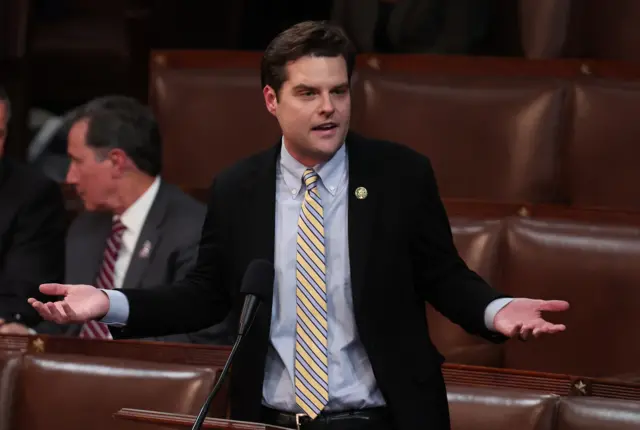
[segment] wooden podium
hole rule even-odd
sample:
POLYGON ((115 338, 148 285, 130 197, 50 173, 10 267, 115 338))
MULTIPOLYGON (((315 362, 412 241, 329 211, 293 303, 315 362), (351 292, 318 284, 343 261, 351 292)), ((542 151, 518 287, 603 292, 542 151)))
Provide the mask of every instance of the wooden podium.
MULTIPOLYGON (((190 429, 195 421, 196 417, 192 415, 175 414, 144 410, 123 408, 113 416, 118 419, 141 422, 142 423, 160 426, 164 428, 190 429)), ((239 430, 291 430, 284 427, 274 426, 257 423, 229 420, 214 418, 206 418, 202 425, 202 429, 239 430)))

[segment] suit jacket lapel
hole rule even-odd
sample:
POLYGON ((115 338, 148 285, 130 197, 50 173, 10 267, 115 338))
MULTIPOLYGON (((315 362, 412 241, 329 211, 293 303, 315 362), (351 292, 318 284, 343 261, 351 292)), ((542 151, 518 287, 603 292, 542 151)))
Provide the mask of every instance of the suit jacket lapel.
MULTIPOLYGON (((249 254, 249 259, 265 259, 274 264, 275 234, 276 184, 276 165, 280 150, 280 143, 263 154, 264 158, 259 163, 251 176, 252 180, 247 183, 245 189, 245 195, 252 197, 245 199, 247 203, 244 213, 246 217, 244 221, 246 238, 249 254)), ((269 300, 261 305, 255 318, 263 321, 253 323, 253 331, 258 336, 258 327, 266 329, 267 339, 269 331, 273 291, 272 285, 268 295, 269 300)))
POLYGON ((370 250, 370 241, 373 234, 373 223, 377 213, 376 204, 378 200, 380 189, 377 185, 373 172, 375 170, 366 159, 366 143, 361 142, 361 138, 349 134, 346 141, 348 157, 349 173, 348 206, 348 234, 352 292, 355 306, 359 306, 361 294, 364 290, 366 279, 366 268, 370 250))
POLYGON ((160 228, 165 216, 168 204, 167 189, 167 185, 161 182, 157 195, 150 209, 138 239, 128 267, 122 287, 123 289, 138 288, 145 273, 148 268, 161 239, 160 228))

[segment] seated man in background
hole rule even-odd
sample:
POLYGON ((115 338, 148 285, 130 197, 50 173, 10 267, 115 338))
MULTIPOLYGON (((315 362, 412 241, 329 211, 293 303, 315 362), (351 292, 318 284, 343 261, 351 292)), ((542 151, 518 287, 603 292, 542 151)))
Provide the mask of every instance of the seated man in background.
POLYGON ((3 150, 11 113, 11 103, 5 91, 0 86, 0 333, 25 333, 41 321, 37 312, 33 312, 24 301, 32 294, 39 294, 38 287, 44 280, 64 279, 64 252, 67 217, 62 193, 58 185, 40 173, 24 165, 3 156, 3 150))
MULTIPOLYGON (((180 280, 195 262, 200 234, 206 211, 205 206, 176 187, 162 181, 160 177, 162 153, 161 140, 157 123, 150 110, 133 99, 119 96, 110 96, 93 100, 78 111, 71 124, 68 135, 68 152, 70 164, 66 179, 67 183, 74 186, 86 210, 77 217, 69 228, 66 247, 66 283, 96 283, 103 288, 148 288, 180 280)), ((152 340, 191 343, 229 344, 233 339, 225 322, 201 331, 148 339, 152 340)), ((103 324, 92 322, 79 326, 73 325, 66 329, 66 334, 83 338, 111 339, 111 335, 103 324)))
MULTIPOLYGON (((206 211, 205 206, 176 187, 161 181, 162 142, 157 123, 151 112, 135 100, 125 97, 113 96, 94 100, 81 110, 71 125, 68 137, 68 153, 71 160, 66 182, 75 187, 87 210, 74 221, 67 236, 66 281, 70 283, 97 283, 105 288, 146 288, 176 281, 183 277, 195 262, 200 234, 206 211)), ((188 333, 153 339, 173 342, 227 344, 233 341, 225 322, 196 333, 188 333)), ((72 333, 87 338, 110 338, 109 331, 99 323, 89 323, 79 327, 74 327, 72 333)))

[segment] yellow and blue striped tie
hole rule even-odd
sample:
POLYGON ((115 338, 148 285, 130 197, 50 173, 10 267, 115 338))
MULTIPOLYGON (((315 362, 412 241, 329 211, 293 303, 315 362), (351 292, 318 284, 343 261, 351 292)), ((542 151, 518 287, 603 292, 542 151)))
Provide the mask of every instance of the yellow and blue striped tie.
POLYGON ((322 201, 317 187, 319 178, 314 169, 307 169, 303 176, 306 190, 298 223, 296 266, 296 312, 297 316, 295 358, 295 384, 296 402, 303 412, 313 419, 319 414, 328 402, 327 308, 325 250, 322 201))

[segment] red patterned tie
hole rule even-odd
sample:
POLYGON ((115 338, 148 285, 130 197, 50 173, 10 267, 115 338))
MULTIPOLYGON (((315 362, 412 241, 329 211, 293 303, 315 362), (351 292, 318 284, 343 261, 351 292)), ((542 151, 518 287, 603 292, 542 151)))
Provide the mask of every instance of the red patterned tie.
MULTIPOLYGON (((111 234, 106 243, 102 265, 96 283, 96 287, 102 289, 114 289, 114 279, 115 265, 122 243, 122 237, 126 227, 118 218, 113 222, 111 234)), ((89 321, 83 325, 79 336, 82 338, 99 339, 112 339, 109 328, 104 324, 96 321, 89 321)))

